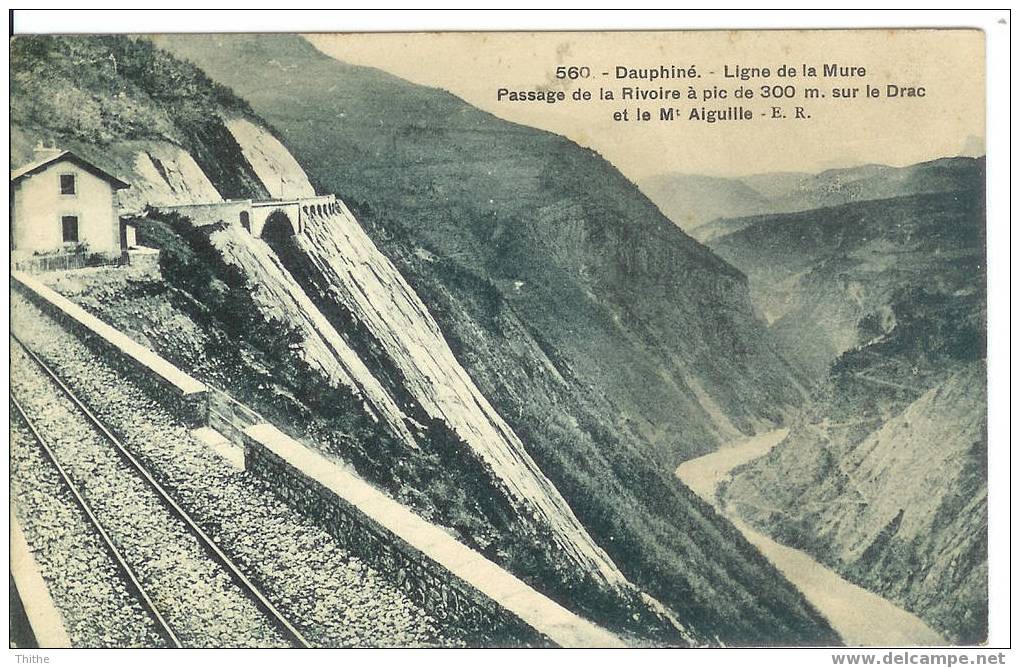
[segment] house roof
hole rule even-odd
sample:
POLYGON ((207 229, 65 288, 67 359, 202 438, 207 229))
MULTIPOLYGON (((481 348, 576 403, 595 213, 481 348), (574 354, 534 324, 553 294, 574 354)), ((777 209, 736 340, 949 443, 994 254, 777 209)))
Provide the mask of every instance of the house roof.
POLYGON ((12 184, 41 171, 54 163, 64 161, 72 162, 81 168, 110 183, 114 189, 122 189, 130 187, 130 185, 70 151, 64 150, 29 163, 11 172, 10 180, 12 184))

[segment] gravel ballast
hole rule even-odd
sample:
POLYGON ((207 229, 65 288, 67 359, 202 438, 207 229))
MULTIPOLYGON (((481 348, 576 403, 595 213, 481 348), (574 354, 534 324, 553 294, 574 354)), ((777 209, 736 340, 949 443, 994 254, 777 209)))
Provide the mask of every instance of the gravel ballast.
POLYGON ((135 569, 148 594, 182 642, 188 647, 290 646, 243 590, 232 581, 228 572, 208 555, 198 540, 135 471, 131 469, 70 402, 17 345, 12 345, 12 391, 55 454, 126 559, 135 569))
POLYGON ((102 541, 72 497, 67 487, 22 420, 12 408, 10 425, 11 501, 18 519, 55 604, 61 612, 68 635, 75 647, 161 647, 167 644, 160 636, 150 615, 141 605, 102 541))
MULTIPOLYGON (((454 629, 445 628, 378 572, 345 551, 333 538, 280 501, 265 482, 237 471, 194 438, 159 403, 101 359, 78 339, 15 292, 12 296, 12 329, 28 346, 38 353, 146 466, 304 635, 317 646, 457 646, 465 644, 454 629)), ((223 614, 247 615, 241 603, 226 605, 213 590, 196 594, 217 604, 204 606, 217 611, 213 626, 223 626, 223 614)), ((235 627, 229 644, 258 645, 275 643, 252 623, 242 633, 235 627)), ((32 362, 12 352, 12 382, 31 385, 32 362)), ((50 421, 54 430, 68 429, 71 422, 64 419, 50 421)), ((177 574, 174 566, 154 557, 171 575, 177 574)), ((122 503, 121 496, 115 494, 110 504, 122 503)), ((87 467, 95 458, 85 458, 81 465, 87 467)))

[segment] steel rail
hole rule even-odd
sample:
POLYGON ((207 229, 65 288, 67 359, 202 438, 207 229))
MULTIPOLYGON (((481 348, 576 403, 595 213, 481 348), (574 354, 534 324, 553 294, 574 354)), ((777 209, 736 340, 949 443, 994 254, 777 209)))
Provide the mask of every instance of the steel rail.
POLYGON ((146 482, 156 493, 176 517, 180 519, 206 550, 225 568, 241 589, 247 592, 259 607, 290 640, 299 647, 308 648, 313 646, 305 637, 254 584, 219 546, 176 501, 145 467, 74 393, 42 359, 12 332, 10 337, 15 340, 57 386, 104 439, 111 443, 123 458, 146 482))
POLYGON ((53 465, 77 504, 113 557, 118 567, 129 582, 130 586, 137 594, 143 606, 155 619, 159 633, 176 648, 183 648, 182 643, 146 591, 139 578, 105 529, 102 524, 69 475, 57 459, 54 451, 36 427, 21 404, 12 393, 10 397, 11 402, 46 457, 53 465))

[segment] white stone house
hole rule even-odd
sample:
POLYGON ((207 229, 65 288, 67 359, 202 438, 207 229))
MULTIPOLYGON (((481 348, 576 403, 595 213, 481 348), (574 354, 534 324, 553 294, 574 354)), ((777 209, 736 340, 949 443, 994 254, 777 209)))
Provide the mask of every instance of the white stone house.
POLYGON ((19 257, 64 252, 83 248, 89 254, 97 253, 109 257, 118 256, 130 245, 119 221, 118 208, 118 191, 130 185, 69 151, 59 151, 40 158, 12 172, 10 180, 10 239, 12 255, 19 257))

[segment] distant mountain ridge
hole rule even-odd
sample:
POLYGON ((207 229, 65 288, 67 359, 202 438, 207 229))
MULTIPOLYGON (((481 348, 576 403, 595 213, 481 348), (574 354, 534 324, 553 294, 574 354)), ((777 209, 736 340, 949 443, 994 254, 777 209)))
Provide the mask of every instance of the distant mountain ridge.
POLYGON ((874 164, 828 170, 815 174, 788 172, 759 174, 745 177, 725 178, 670 174, 656 176, 641 182, 642 188, 669 218, 694 237, 705 242, 733 233, 750 223, 747 217, 796 212, 850 203, 916 194, 971 190, 975 185, 969 176, 973 171, 972 164, 983 159, 959 156, 937 159, 904 167, 894 167, 874 164))
POLYGON ((663 174, 643 180, 639 184, 643 192, 679 227, 693 236, 697 236, 697 230, 715 219, 754 215, 771 210, 770 196, 765 194, 754 185, 751 179, 739 179, 681 174, 663 174))
POLYGON ((858 324, 862 317, 888 309, 893 292, 904 287, 924 285, 949 293, 973 288, 973 279, 984 271, 984 219, 983 160, 969 160, 959 190, 871 200, 788 214, 779 214, 742 219, 740 229, 707 242, 721 256, 747 272, 754 301, 783 345, 787 357, 815 377, 822 376, 838 355, 861 342, 858 324))

